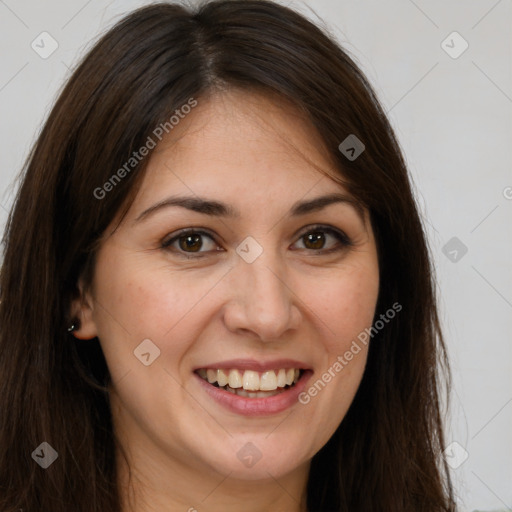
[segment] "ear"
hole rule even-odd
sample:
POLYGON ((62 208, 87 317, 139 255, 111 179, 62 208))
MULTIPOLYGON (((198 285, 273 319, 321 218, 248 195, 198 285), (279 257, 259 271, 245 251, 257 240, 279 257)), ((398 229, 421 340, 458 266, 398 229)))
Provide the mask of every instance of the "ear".
POLYGON ((85 340, 92 339, 97 336, 97 328, 93 317, 94 307, 94 302, 90 293, 84 294, 84 288, 82 279, 80 279, 78 284, 79 292, 79 296, 71 302, 71 317, 76 320, 78 320, 78 324, 75 320, 75 329, 70 333, 78 339, 85 340))

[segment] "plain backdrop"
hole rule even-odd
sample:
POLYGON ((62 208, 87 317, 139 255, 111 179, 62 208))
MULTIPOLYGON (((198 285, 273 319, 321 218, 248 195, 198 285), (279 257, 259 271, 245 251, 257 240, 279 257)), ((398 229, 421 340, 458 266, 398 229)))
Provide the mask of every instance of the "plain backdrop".
MULTIPOLYGON (((454 376, 451 411, 446 417, 447 441, 452 444, 448 453, 461 511, 507 509, 512 507, 512 172, 512 6, 510 0, 449 1, 445 0, 325 0, 297 1, 286 2, 329 30, 360 65, 376 89, 394 127, 407 160, 428 234, 437 271, 442 319, 454 376)), ((146 1, 54 0, 0 0, 0 156, 0 224, 3 229, 16 187, 14 181, 70 68, 85 53, 95 39, 133 8, 150 3, 146 1), (45 59, 30 46, 47 31, 59 47, 45 59)))

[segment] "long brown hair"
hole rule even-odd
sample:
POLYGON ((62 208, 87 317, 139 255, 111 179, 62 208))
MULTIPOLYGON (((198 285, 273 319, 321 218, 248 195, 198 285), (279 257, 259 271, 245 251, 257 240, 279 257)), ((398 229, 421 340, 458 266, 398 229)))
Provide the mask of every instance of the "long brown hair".
POLYGON ((436 306, 435 283, 428 246, 399 145, 374 91, 352 58, 325 33, 295 11, 266 0, 222 0, 207 2, 195 9, 164 3, 144 7, 128 15, 102 37, 75 70, 57 100, 28 159, 4 235, 4 258, 0 278, 0 510, 51 512, 119 512, 120 502, 116 484, 115 445, 106 386, 110 376, 97 339, 81 343, 69 334, 71 300, 78 296, 77 284, 80 277, 90 286, 97 249, 111 220, 127 210, 143 178, 148 158, 141 161, 100 199, 96 193, 171 114, 194 97, 198 101, 220 88, 256 89, 293 101, 320 133, 342 183, 369 209, 379 254, 380 286, 376 319, 397 301, 404 309, 371 340, 365 373, 352 405, 334 435, 312 460, 307 496, 308 511, 351 511, 455 511, 451 480, 443 457, 444 441, 440 399, 444 382, 449 390, 450 373, 436 306), (56 450, 59 458, 44 471, 30 456, 44 440, 56 450), (363 154, 350 160, 337 147, 351 134, 366 145, 363 154))

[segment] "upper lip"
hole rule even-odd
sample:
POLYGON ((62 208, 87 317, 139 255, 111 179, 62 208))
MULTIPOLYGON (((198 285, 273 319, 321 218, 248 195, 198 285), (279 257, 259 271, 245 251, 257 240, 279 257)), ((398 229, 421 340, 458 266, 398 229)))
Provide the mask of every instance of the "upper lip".
POLYGON ((289 359, 277 359, 265 361, 252 359, 233 359, 231 360, 209 363, 194 368, 194 371, 201 369, 232 369, 249 370, 261 372, 278 369, 287 369, 291 368, 308 370, 312 368, 305 363, 297 360, 289 359))

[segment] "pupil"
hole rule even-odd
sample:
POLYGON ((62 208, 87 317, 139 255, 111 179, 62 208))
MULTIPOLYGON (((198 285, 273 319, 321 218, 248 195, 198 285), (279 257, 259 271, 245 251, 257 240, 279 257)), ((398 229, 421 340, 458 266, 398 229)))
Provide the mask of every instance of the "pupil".
POLYGON ((200 235, 186 235, 180 239, 180 245, 182 249, 186 250, 190 249, 194 252, 196 252, 201 248, 202 244, 200 243, 200 239, 201 239, 200 235), (198 244, 196 243, 199 242, 198 246, 194 248, 194 244, 198 244))
POLYGON ((315 233, 311 233, 307 235, 307 239, 308 243, 312 243, 313 247, 313 248, 318 249, 323 247, 323 241, 324 243, 323 237, 323 233, 317 232, 315 233))

